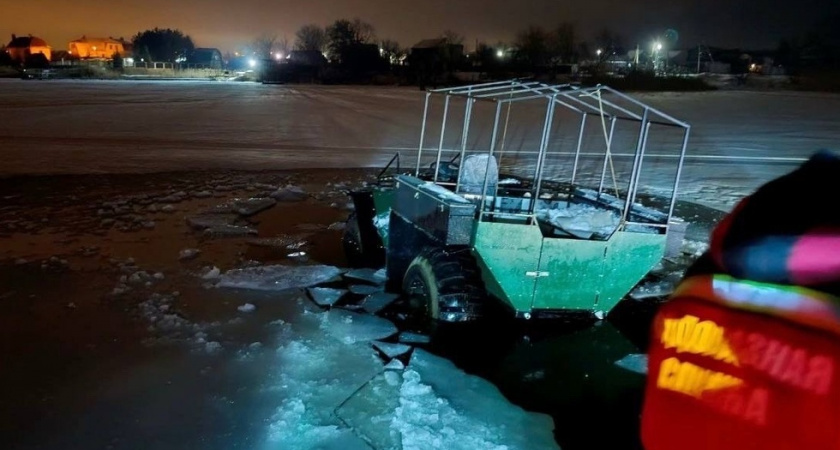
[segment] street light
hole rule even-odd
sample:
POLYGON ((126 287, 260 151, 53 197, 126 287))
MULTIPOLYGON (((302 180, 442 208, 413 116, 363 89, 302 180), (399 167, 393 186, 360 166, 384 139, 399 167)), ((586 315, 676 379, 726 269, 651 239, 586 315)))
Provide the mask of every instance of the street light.
POLYGON ((601 49, 597 49, 596 51, 596 55, 600 57, 602 53, 602 50, 601 49))
POLYGON ((500 59, 504 57, 504 51, 502 49, 498 49, 500 50, 497 50, 496 55, 500 59))

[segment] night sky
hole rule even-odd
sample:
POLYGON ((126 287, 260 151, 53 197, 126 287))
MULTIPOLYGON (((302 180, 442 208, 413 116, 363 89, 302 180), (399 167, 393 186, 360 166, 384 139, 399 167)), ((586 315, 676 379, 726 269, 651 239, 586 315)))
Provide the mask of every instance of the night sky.
POLYGON ((306 22, 325 25, 339 18, 359 17, 375 25, 378 37, 395 39, 405 46, 410 46, 421 39, 438 35, 444 29, 452 29, 466 36, 466 47, 471 49, 477 39, 492 44, 513 39, 517 31, 533 24, 549 28, 563 21, 575 22, 583 39, 590 40, 600 29, 607 28, 622 35, 626 47, 648 44, 668 28, 677 30, 680 37, 677 46, 692 46, 702 42, 707 45, 756 49, 775 48, 780 38, 800 34, 824 16, 840 11, 840 0, 649 0, 642 2, 627 0, 424 0, 296 0, 148 0, 144 1, 60 0, 20 1, 8 0, 0 8, 0 41, 7 42, 11 33, 22 35, 31 34, 44 38, 55 49, 66 49, 68 41, 84 35, 124 37, 129 38, 140 30, 156 27, 178 28, 192 36, 198 46, 236 50, 261 33, 284 35, 293 43, 295 31, 306 22))

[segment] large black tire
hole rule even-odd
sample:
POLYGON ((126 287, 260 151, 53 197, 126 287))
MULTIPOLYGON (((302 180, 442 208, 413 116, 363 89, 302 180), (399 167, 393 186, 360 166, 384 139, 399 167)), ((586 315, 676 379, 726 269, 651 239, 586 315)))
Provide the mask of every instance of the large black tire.
POLYGON ((403 279, 403 290, 410 300, 430 318, 448 322, 460 322, 474 320, 482 316, 487 296, 482 284, 479 270, 473 258, 467 249, 450 250, 431 247, 423 250, 410 264, 403 279))

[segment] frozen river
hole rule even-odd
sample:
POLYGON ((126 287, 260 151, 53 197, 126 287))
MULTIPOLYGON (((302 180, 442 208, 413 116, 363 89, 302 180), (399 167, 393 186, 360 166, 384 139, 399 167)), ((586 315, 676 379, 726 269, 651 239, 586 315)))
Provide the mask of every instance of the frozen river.
MULTIPOLYGON (((0 176, 21 174, 153 172, 204 169, 267 169, 382 166, 395 152, 416 153, 424 95, 417 88, 321 86, 288 86, 211 82, 40 81, 0 80, 0 176)), ((722 91, 701 93, 659 93, 635 95, 646 102, 693 125, 682 192, 689 198, 725 207, 761 183, 791 169, 797 163, 787 158, 804 158, 819 148, 839 148, 840 96, 810 93, 722 91), (706 157, 748 157, 742 160, 710 159, 706 157), (786 158, 782 161, 768 162, 749 158, 786 158)))

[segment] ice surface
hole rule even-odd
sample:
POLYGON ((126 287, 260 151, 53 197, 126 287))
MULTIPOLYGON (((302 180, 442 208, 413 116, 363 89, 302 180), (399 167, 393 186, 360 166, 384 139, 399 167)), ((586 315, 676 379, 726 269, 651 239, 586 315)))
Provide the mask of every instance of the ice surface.
POLYGON ((382 371, 382 363, 373 355, 369 346, 337 340, 330 334, 323 331, 330 313, 304 315, 293 325, 283 325, 290 339, 275 351, 278 361, 273 367, 278 371, 269 375, 274 384, 267 389, 267 394, 274 394, 279 403, 266 431, 264 449, 333 449, 338 450, 369 449, 368 445, 340 422, 334 413, 335 409, 349 398, 362 386, 382 371))
POLYGON ((378 292, 367 296, 361 304, 362 308, 367 312, 373 314, 377 313, 395 301, 399 296, 398 294, 383 292, 378 292))
POLYGON ((422 334, 415 333, 409 332, 402 332, 399 336, 399 342, 406 343, 410 343, 425 344, 430 342, 430 337, 426 335, 422 334))
POLYGON ((620 221, 619 215, 613 212, 587 205, 571 203, 559 202, 554 208, 538 210, 537 217, 563 230, 583 238, 587 238, 594 234, 605 236, 614 233, 620 221))
POLYGON ((412 347, 407 345, 395 343, 391 343, 378 341, 374 341, 372 344, 374 348, 378 349, 380 351, 387 357, 392 359, 405 354, 411 351, 412 347))
POLYGON ((228 214, 203 214, 201 215, 193 216, 186 219, 188 225, 192 228, 198 230, 203 230, 209 228, 223 226, 232 224, 236 218, 236 216, 228 214))
POLYGON ((218 287, 277 291, 307 287, 329 280, 340 274, 341 270, 335 267, 323 265, 298 266, 270 265, 230 270, 221 275, 218 287))
POLYGON ((387 320, 379 317, 363 314, 341 309, 333 309, 323 313, 321 327, 327 334, 340 341, 346 344, 352 344, 358 342, 367 342, 386 338, 396 334, 398 330, 394 324, 387 320))
POLYGON ((510 404, 494 385, 483 379, 465 373, 448 361, 417 348, 402 376, 399 405, 391 422, 391 429, 400 434, 403 450, 458 449, 506 449, 557 449, 553 434, 553 420, 548 416, 529 412, 510 404))
MULTIPOLYGON (((382 167, 397 152, 415 152, 419 124, 416 111, 422 110, 423 95, 418 90, 351 86, 300 86, 293 90, 259 90, 249 83, 63 81, 35 84, 14 80, 0 80, 0 121, 7 132, 0 139, 4 154, 3 174, 158 172, 215 168, 263 170, 272 169, 382 167), (37 106, 39 122, 66 124, 61 127, 43 127, 33 135, 32 116, 25 111, 37 106), (226 98, 230 108, 210 108, 217 98, 226 98), (166 111, 158 110, 150 98, 167 102, 166 111), (145 129, 154 129, 158 140, 145 139, 145 129), (110 99, 105 103, 89 103, 93 97, 110 99), (73 115, 67 115, 65 104, 73 104, 73 115), (199 115, 202 120, 178 120, 199 115), (389 117, 388 126, 382 126, 382 117, 389 117), (66 103, 56 104, 53 99, 61 97, 66 103), (362 108, 377 114, 359 114, 362 108), (108 126, 102 126, 102 117, 108 117, 108 126), (347 107, 334 108, 335 101, 347 107)), ((761 184, 791 170, 798 162, 784 162, 784 158, 805 158, 817 149, 837 147, 836 123, 840 123, 840 94, 724 90, 715 92, 683 93, 633 93, 634 97, 693 125, 680 196, 726 208, 761 184), (705 160, 704 156, 783 158, 775 164, 740 160, 725 165, 705 160)), ((540 133, 511 129, 506 139, 523 149, 539 147, 540 133)), ((603 158, 581 159, 582 168, 600 175, 603 158)), ((673 173, 664 173, 642 183, 661 187, 673 183, 673 173)), ((622 157, 618 142, 614 143, 618 163, 622 157)))
POLYGON ((306 289, 311 299, 318 305, 324 307, 331 306, 337 302, 341 297, 345 295, 348 291, 344 289, 339 289, 319 287, 314 287, 306 289))
POLYGON ((648 370, 648 355, 644 354, 629 354, 614 363, 616 365, 629 371, 644 375, 646 375, 648 370))
POLYGON ((361 269, 357 269, 346 272, 345 277, 356 280, 371 282, 371 284, 378 285, 384 284, 387 280, 387 276, 384 270, 376 270, 368 268, 361 269))

